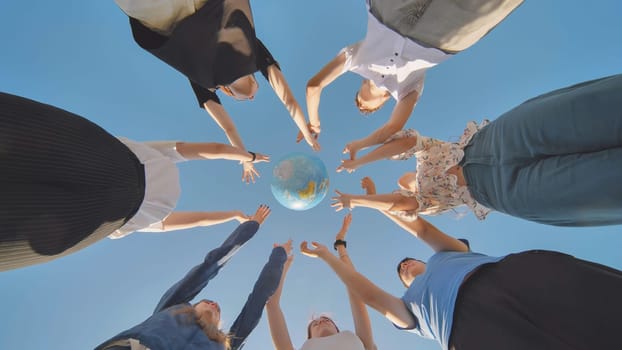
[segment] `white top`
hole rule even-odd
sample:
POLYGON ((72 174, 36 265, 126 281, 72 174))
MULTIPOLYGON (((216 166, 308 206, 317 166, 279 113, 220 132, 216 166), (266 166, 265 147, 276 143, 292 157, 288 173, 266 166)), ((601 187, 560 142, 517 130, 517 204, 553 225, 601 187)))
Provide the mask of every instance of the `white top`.
POLYGON ((389 212, 409 221, 415 220, 418 214, 429 215, 435 215, 462 205, 468 206, 474 213, 478 219, 483 220, 491 210, 477 202, 473 199, 467 187, 458 185, 457 176, 446 172, 457 165, 464 156, 464 150, 475 133, 489 123, 486 119, 479 126, 474 122, 469 122, 459 142, 455 143, 446 142, 419 135, 417 131, 411 129, 399 131, 385 142, 389 142, 395 139, 417 136, 416 145, 402 154, 396 155, 392 159, 406 160, 414 156, 417 161, 415 186, 409 190, 401 190, 395 191, 407 197, 413 197, 418 201, 418 210, 398 211, 389 212))
POLYGON ((300 350, 365 350, 363 343, 355 334, 350 331, 342 331, 334 335, 325 337, 313 338, 306 340, 300 350))
POLYGON ((117 4, 127 15, 140 21, 142 24, 155 31, 167 35, 171 33, 178 22, 187 17, 193 14, 205 4, 209 0, 114 0, 117 4))
POLYGON ((176 141, 150 142, 137 142, 124 138, 119 138, 137 157, 144 166, 145 178, 145 196, 136 214, 124 225, 107 237, 114 239, 121 238, 135 231, 156 232, 163 230, 162 222, 174 209, 181 192, 178 169, 175 164, 186 160, 176 150, 176 141))
POLYGON ((341 52, 346 54, 346 63, 343 71, 351 71, 373 81, 377 86, 385 89, 398 101, 414 91, 421 94, 423 90, 425 71, 452 56, 437 49, 424 47, 392 30, 381 23, 371 14, 368 1, 366 1, 368 13, 368 23, 366 36, 363 40, 345 48, 341 52))

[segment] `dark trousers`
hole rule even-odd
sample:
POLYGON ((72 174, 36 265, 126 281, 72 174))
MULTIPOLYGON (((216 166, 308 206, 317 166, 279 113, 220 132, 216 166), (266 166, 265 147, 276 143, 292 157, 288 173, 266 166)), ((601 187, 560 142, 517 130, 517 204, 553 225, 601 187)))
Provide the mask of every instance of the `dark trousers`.
POLYGON ((568 350, 621 349, 622 342, 619 338, 622 303, 622 272, 602 265, 578 259, 561 253, 545 251, 530 251, 511 255, 497 263, 481 266, 461 287, 456 304, 450 341, 450 350, 523 350, 527 349, 568 350))
POLYGON ((144 197, 144 169, 134 154, 124 145, 100 127, 81 117, 55 107, 12 95, 0 93, 0 271, 45 262, 78 250, 105 237, 120 227, 135 214, 144 197))

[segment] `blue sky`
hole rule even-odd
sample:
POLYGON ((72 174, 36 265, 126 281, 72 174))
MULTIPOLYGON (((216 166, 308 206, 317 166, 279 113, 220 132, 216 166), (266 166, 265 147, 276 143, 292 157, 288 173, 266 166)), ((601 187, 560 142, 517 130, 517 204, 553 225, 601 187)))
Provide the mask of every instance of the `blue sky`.
MULTIPOLYGON (((5 0, 0 3, 0 31, 4 41, 0 58, 0 90, 59 106, 90 119, 113 134, 139 140, 227 141, 222 132, 205 111, 199 110, 187 81, 178 73, 140 49, 133 41, 126 18, 113 1, 27 1, 5 0)), ((233 223, 165 234, 137 233, 121 240, 104 240, 75 254, 46 264, 0 273, 0 349, 87 349, 144 320, 152 312, 162 293, 237 226, 233 223)), ((526 2, 481 42, 427 72, 426 89, 407 126, 439 139, 457 140, 468 120, 491 119, 528 98, 550 90, 584 80, 620 73, 622 50, 620 44, 622 4, 616 0, 602 0, 592 3, 551 0, 526 2)), ((182 194, 177 207, 182 210, 242 210, 250 214, 261 202, 270 205, 274 212, 256 236, 200 295, 220 302, 226 327, 234 320, 274 242, 312 240, 331 244, 345 214, 333 212, 328 198, 311 210, 296 213, 279 205, 270 193, 271 164, 258 164, 262 176, 254 186, 241 183, 241 167, 230 161, 206 161, 180 164, 182 194)), ((264 1, 253 3, 257 33, 278 60, 298 100, 304 107, 304 88, 307 81, 344 46, 359 40, 365 33, 366 18, 364 0, 264 1)), ((471 213, 459 219, 453 213, 429 219, 446 233, 470 239, 473 250, 495 256, 535 248, 557 250, 622 269, 622 227, 559 228, 536 224, 493 212, 484 222, 478 222, 471 213)), ((415 167, 414 162, 378 162, 351 174, 335 173, 344 144, 374 130, 388 118, 390 107, 368 117, 361 117, 351 101, 361 79, 348 73, 324 91, 320 112, 322 117, 321 157, 330 171, 331 191, 358 192, 361 177, 372 176, 380 192, 392 191, 400 174, 415 167)), ((350 254, 359 271, 390 292, 399 296, 404 292, 394 273, 396 262, 406 255, 427 258, 433 251, 372 210, 355 208, 347 240, 350 254)), ((325 264, 297 253, 281 300, 295 346, 304 341, 306 324, 311 314, 330 311, 342 329, 353 329, 345 289, 325 264)), ((295 144, 296 127, 263 78, 259 92, 252 104, 222 98, 249 150, 270 154, 275 160, 292 151, 312 152, 305 144, 295 144)), ((370 311, 378 349, 416 348, 423 350, 440 348, 436 343, 396 329, 377 313, 370 311)), ((265 317, 248 340, 247 349, 269 349, 271 345, 265 317)))

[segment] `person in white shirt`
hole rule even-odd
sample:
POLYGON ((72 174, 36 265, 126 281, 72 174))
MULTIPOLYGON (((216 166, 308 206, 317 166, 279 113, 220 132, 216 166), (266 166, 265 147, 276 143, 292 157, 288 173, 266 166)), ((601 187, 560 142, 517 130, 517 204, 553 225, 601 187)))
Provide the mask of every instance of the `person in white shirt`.
POLYGON ((166 231, 191 227, 212 225, 231 220, 245 221, 249 218, 240 211, 218 212, 173 212, 180 193, 179 177, 176 162, 195 159, 226 159, 248 162, 260 162, 268 160, 266 156, 224 144, 210 143, 159 142, 143 143, 115 137, 87 119, 56 107, 14 95, 0 92, 0 195, 0 271, 8 270, 46 262, 74 253, 106 237, 118 238, 141 229, 166 231))
MULTIPOLYGON (((307 326, 307 340, 303 343, 301 350, 337 349, 344 350, 377 350, 373 337, 371 324, 366 306, 362 302, 356 293, 348 288, 348 293, 355 329, 355 333, 347 330, 341 331, 330 317, 323 315, 313 319, 307 326)), ((290 350, 294 349, 280 304, 280 300, 285 278, 293 259, 291 254, 286 261, 278 288, 266 304, 266 313, 275 350, 290 350)), ((347 214, 344 219, 342 227, 336 236, 334 247, 343 263, 353 268, 353 265, 347 253, 346 247, 345 236, 352 220, 351 214, 347 214)))
POLYGON ((268 156, 261 154, 242 150, 236 147, 220 143, 192 143, 172 141, 138 142, 123 138, 119 138, 137 157, 144 167, 145 171, 145 196, 136 214, 120 228, 108 236, 112 239, 122 238, 136 231, 143 232, 165 232, 196 227, 205 227, 235 220, 241 223, 247 221, 249 216, 238 210, 228 211, 174 211, 181 192, 177 163, 189 160, 223 159, 254 163, 268 161, 268 156))
MULTIPOLYGON (((474 44, 504 19, 521 4, 523 0, 476 0, 458 4, 454 1, 440 0, 400 0, 376 1, 366 0, 368 15, 367 33, 364 39, 341 50, 339 54, 308 81, 306 93, 309 122, 309 131, 318 136, 321 130, 320 126, 319 107, 322 90, 340 76, 349 71, 360 74, 364 79, 354 99, 361 113, 368 114, 380 109, 391 96, 397 101, 389 121, 366 137, 348 143, 342 151, 355 160, 358 151, 383 142, 403 128, 410 116, 423 90, 425 71, 474 44)), ((299 133, 299 140, 304 136, 299 133)))

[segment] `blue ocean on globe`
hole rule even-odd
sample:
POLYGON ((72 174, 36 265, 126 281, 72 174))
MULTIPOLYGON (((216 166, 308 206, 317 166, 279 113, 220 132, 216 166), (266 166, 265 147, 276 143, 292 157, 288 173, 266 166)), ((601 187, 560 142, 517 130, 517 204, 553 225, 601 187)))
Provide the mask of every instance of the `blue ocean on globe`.
POLYGON ((273 170, 273 176, 271 185, 271 189, 274 196, 281 204, 287 208, 300 211, 309 209, 314 207, 321 202, 326 195, 329 185, 329 180, 326 168, 323 162, 317 157, 301 153, 291 153, 281 158, 276 164, 273 170))

